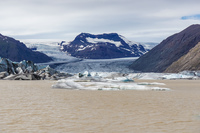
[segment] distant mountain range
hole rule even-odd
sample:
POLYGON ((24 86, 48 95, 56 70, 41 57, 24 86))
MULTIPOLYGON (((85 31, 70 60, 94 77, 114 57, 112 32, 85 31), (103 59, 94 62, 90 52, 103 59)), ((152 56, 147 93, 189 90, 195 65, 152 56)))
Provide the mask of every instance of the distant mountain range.
POLYGON ((116 33, 104 34, 95 35, 87 33, 80 33, 72 42, 65 44, 67 43, 60 43, 61 47, 61 50, 68 53, 69 55, 80 58, 93 59, 109 59, 113 58, 132 57, 138 57, 144 54, 149 50, 147 49, 146 49, 139 43, 132 42, 128 40, 124 37, 116 33))
POLYGON ((24 60, 28 60, 32 61, 36 63, 48 62, 52 60, 53 59, 44 54, 36 51, 32 51, 32 50, 26 47, 26 45, 10 37, 4 36, 0 34, 0 57, 5 58, 7 58, 13 61, 19 62, 20 61, 24 60))
POLYGON ((138 71, 147 72, 179 72, 185 70, 200 70, 200 24, 195 24, 197 25, 192 25, 187 28, 179 33, 173 35, 164 40, 158 45, 151 50, 149 52, 142 56, 131 65, 130 68, 138 71))

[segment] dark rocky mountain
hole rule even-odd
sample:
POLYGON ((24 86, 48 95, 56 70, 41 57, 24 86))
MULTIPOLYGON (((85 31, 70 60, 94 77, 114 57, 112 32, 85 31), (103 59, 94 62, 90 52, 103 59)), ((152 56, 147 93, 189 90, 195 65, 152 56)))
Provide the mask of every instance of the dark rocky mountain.
POLYGON ((0 34, 0 57, 5 58, 7 58, 13 61, 17 61, 18 62, 24 60, 30 60, 37 63, 48 62, 52 60, 51 58, 44 54, 39 52, 33 51, 25 46, 25 44, 21 43, 21 42, 14 39, 10 37, 4 36, 0 34))
MULTIPOLYGON (((200 41, 200 24, 195 24, 197 25, 192 25, 187 28, 179 33, 173 35, 164 40, 158 45, 151 50, 149 52, 142 56, 131 65, 130 68, 138 71, 147 72, 178 72, 184 70, 193 70, 193 67, 184 67, 186 68, 180 70, 181 66, 177 65, 179 63, 174 64, 172 64, 187 55, 187 58, 188 59, 184 61, 184 65, 186 66, 191 65, 192 62, 188 61, 193 57, 189 58, 188 57, 189 55, 186 54, 188 54, 190 50, 196 46, 200 41), (174 69, 174 66, 178 68, 174 69), (173 67, 169 66, 173 65, 173 67)), ((197 54, 198 49, 197 51, 193 50, 191 51, 195 53, 193 54, 197 54)), ((198 66, 200 62, 199 61, 195 63, 198 66)), ((199 70, 199 68, 198 67, 194 68, 199 70)), ((194 62, 197 61, 196 59, 194 62)))
POLYGON ((71 42, 67 44, 61 43, 62 45, 60 46, 62 46, 61 50, 66 52, 72 56, 80 58, 97 59, 109 59, 113 58, 132 57, 138 57, 142 55, 148 51, 139 43, 134 43, 128 40, 122 36, 117 34, 117 33, 104 34, 94 35, 87 33, 81 33, 71 42))

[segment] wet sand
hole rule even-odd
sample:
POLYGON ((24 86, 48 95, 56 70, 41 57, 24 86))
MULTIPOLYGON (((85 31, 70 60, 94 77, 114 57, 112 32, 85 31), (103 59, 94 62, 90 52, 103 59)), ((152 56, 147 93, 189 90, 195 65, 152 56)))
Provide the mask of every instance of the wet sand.
POLYGON ((0 80, 0 133, 36 133, 64 133, 68 132, 77 133, 94 133, 92 132, 101 133, 119 133, 167 133, 200 133, 200 80, 157 80, 159 81, 151 80, 138 80, 135 82, 155 82, 164 83, 167 85, 161 87, 171 88, 171 91, 137 91, 133 90, 121 91, 96 91, 56 89, 52 89, 51 86, 55 81, 8 81, 0 80))

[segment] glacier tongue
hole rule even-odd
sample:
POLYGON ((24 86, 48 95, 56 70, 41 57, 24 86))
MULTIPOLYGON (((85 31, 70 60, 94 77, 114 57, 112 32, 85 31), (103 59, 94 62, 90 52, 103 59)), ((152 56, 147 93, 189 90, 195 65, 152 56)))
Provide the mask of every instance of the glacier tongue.
POLYGON ((70 73, 77 73, 86 71, 93 72, 115 72, 126 73, 135 72, 127 67, 137 58, 122 58, 120 59, 99 59, 95 60, 89 59, 85 59, 78 62, 73 62, 65 64, 60 65, 56 67, 56 70, 62 71, 70 73))
POLYGON ((71 56, 66 54, 65 52, 60 51, 60 46, 58 45, 60 41, 54 40, 56 41, 44 40, 39 41, 31 40, 24 40, 25 45, 28 47, 36 47, 36 51, 42 52, 43 53, 53 58, 55 63, 55 61, 61 61, 76 60, 77 58, 71 56))

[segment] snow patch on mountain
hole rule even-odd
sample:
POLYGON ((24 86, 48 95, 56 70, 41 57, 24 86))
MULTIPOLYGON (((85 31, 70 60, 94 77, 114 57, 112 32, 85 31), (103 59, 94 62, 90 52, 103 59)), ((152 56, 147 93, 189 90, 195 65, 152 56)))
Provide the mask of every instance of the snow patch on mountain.
POLYGON ((137 46, 141 45, 144 46, 142 44, 128 40, 128 39, 121 35, 118 36, 127 43, 130 47, 134 45, 138 45, 137 46))
POLYGON ((95 49, 96 48, 92 48, 94 47, 89 45, 85 47, 82 45, 78 47, 80 48, 75 51, 82 51, 86 49, 91 48, 91 50, 95 49))
POLYGON ((122 45, 120 41, 116 41, 100 38, 102 39, 96 38, 92 38, 88 37, 86 38, 87 42, 92 43, 110 43, 116 45, 116 47, 118 47, 122 45))

